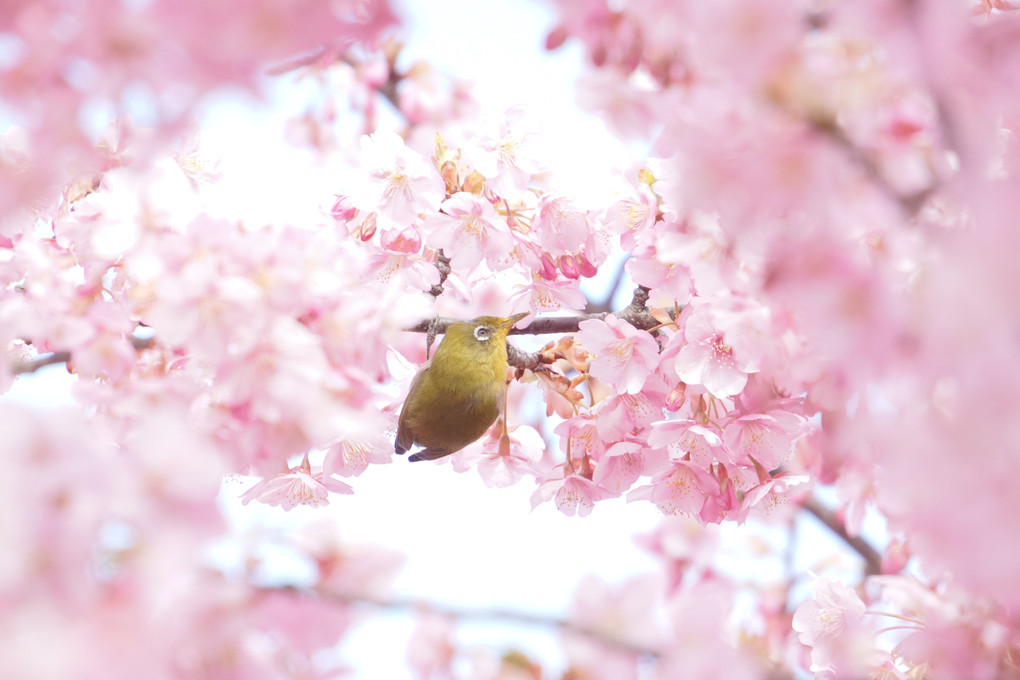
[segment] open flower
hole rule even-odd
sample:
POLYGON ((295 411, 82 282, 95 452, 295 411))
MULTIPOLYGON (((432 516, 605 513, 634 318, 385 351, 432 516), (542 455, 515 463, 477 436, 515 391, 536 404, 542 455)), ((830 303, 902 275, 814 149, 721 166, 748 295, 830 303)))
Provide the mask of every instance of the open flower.
POLYGON ((816 672, 833 672, 838 670, 842 677, 863 676, 869 654, 874 648, 874 633, 865 627, 863 621, 866 610, 865 604, 853 590, 841 582, 826 578, 820 578, 812 574, 813 579, 814 599, 805 601, 799 605, 793 617, 792 628, 798 632, 800 641, 811 648, 811 671, 816 672))
POLYGON ((594 357, 589 370, 591 375, 627 393, 633 394, 640 391, 648 377, 656 368, 659 358, 659 346, 649 333, 638 329, 612 315, 607 315, 604 320, 594 319, 583 321, 579 324, 580 331, 576 338, 594 357))
POLYGON ((537 507, 541 502, 555 499, 556 506, 560 511, 569 516, 576 515, 582 517, 589 515, 594 507, 595 502, 609 496, 606 492, 591 481, 578 475, 571 475, 564 477, 548 479, 540 484, 531 497, 532 508, 537 507))
POLYGON ((704 305, 697 308, 689 318, 684 328, 685 345, 679 349, 675 359, 675 366, 679 378, 686 383, 703 385, 714 396, 723 398, 739 394, 746 385, 748 374, 759 371, 759 349, 754 341, 755 332, 761 333, 761 310, 746 309, 733 311, 704 305))
POLYGON ((279 506, 288 511, 298 505, 306 505, 317 507, 328 505, 328 492, 351 494, 355 491, 351 486, 324 473, 320 468, 314 471, 306 457, 299 466, 272 477, 264 479, 246 492, 241 497, 243 504, 256 500, 265 504, 279 506))
POLYGON ((371 135, 361 137, 361 161, 366 171, 352 187, 349 193, 350 201, 356 209, 367 212, 377 211, 381 222, 402 227, 410 225, 420 214, 433 212, 439 207, 445 192, 445 186, 436 169, 418 153, 406 147, 402 138, 392 131, 380 130, 371 135))
POLYGON ((512 262, 505 259, 505 253, 513 249, 514 243, 505 220, 499 217, 488 200, 466 192, 458 192, 442 203, 442 212, 431 216, 425 220, 425 230, 431 232, 427 242, 436 249, 441 248, 450 259, 454 270, 470 270, 484 260, 494 269, 506 268, 512 262))

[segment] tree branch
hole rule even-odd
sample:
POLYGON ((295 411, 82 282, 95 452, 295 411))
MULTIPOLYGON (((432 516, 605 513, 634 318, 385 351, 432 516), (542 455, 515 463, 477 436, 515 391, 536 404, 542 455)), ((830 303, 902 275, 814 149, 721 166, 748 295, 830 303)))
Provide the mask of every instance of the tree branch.
MULTIPOLYGON (((577 332, 582 321, 593 319, 603 319, 609 312, 601 312, 572 316, 535 318, 525 329, 513 328, 509 331, 509 335, 531 335, 554 334, 577 332)), ((646 306, 649 290, 642 286, 635 288, 634 297, 629 305, 614 315, 641 330, 649 330, 662 324, 651 315, 646 306)), ((461 319, 439 318, 434 323, 437 333, 444 333, 449 325, 461 319)), ((434 320, 425 320, 406 330, 410 332, 427 333, 434 320)))
POLYGON ((452 270, 450 266, 450 259, 446 257, 444 252, 440 250, 437 255, 436 261, 434 264, 440 275, 440 283, 431 287, 430 294, 434 297, 438 297, 443 293, 445 283, 452 270))
POLYGON ((811 496, 803 503, 802 508, 811 514, 827 528, 839 537, 862 557, 865 563, 865 574, 869 576, 881 574, 882 557, 879 552, 860 536, 853 536, 849 534, 844 523, 839 519, 833 511, 826 507, 815 497, 811 496))
POLYGON ((617 637, 608 632, 580 624, 564 618, 548 617, 528 612, 508 609, 473 609, 398 598, 385 599, 364 595, 355 595, 319 588, 305 589, 293 586, 262 587, 263 591, 290 593, 296 595, 314 595, 338 604, 357 606, 366 606, 393 612, 412 614, 425 610, 463 621, 499 621, 560 630, 581 635, 595 642, 620 651, 646 657, 658 658, 660 651, 649 647, 617 637))
POLYGON ((845 134, 836 124, 814 118, 809 116, 805 119, 812 127, 835 143, 867 176, 873 183, 884 191, 890 199, 899 205, 906 215, 911 216, 916 214, 922 208, 929 198, 938 189, 938 181, 934 182, 924 189, 908 194, 898 192, 886 179, 876 162, 867 153, 851 140, 845 134))
MULTIPOLYGON (((15 376, 31 373, 50 365, 65 364, 71 361, 72 356, 70 351, 58 351, 50 353, 43 354, 35 358, 27 360, 20 360, 12 362, 10 369, 11 373, 15 376)), ((137 352, 151 347, 156 341, 153 337, 142 338, 137 336, 132 336, 128 339, 137 352)))

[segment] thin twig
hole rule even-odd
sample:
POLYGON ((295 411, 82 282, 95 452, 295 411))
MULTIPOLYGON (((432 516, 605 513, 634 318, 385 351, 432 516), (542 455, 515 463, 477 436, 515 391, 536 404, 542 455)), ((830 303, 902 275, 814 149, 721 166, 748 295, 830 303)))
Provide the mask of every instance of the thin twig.
MULTIPOLYGON (((44 354, 32 359, 12 362, 10 369, 12 374, 16 376, 32 373, 50 365, 65 364, 71 361, 72 356, 70 351, 58 351, 44 354)), ((143 338, 132 335, 129 340, 134 348, 138 351, 151 347, 156 340, 152 337, 143 338)))
POLYGON ((444 285, 451 272, 450 260, 441 249, 438 253, 436 261, 434 264, 440 275, 440 283, 431 287, 430 294, 434 297, 439 297, 444 291, 444 285))
POLYGON ((879 552, 860 536, 851 535, 847 530, 845 525, 836 515, 833 511, 823 505, 816 497, 812 496, 803 503, 802 507, 859 554, 865 562, 865 572, 868 576, 881 574, 882 557, 879 552))
POLYGON ((868 177, 878 187, 893 201, 898 204, 907 216, 914 216, 925 204, 938 187, 937 180, 925 188, 909 194, 900 193, 888 182, 875 160, 849 138, 838 125, 807 117, 807 122, 811 124, 812 128, 826 136, 845 152, 846 156, 858 166, 868 177))
POLYGON ((519 610, 501 609, 474 609, 399 598, 385 599, 370 596, 341 593, 321 588, 304 589, 292 586, 264 587, 265 591, 317 596, 325 600, 345 605, 364 606, 411 614, 427 611, 463 621, 498 621, 560 630, 581 635, 601 644, 625 652, 645 657, 658 658, 660 651, 616 636, 609 633, 562 618, 544 616, 519 610))
POLYGON ((11 369, 11 373, 16 376, 31 373, 50 365, 64 364, 71 360, 71 353, 67 351, 61 351, 42 355, 33 359, 13 362, 11 369))
MULTIPOLYGON (((513 328, 508 332, 512 335, 531 335, 554 334, 577 332, 582 321, 593 319, 603 319, 610 312, 598 312, 574 316, 534 318, 527 328, 513 328)), ((621 311, 614 313, 617 317, 629 323, 640 330, 649 330, 662 324, 651 315, 646 306, 649 292, 647 288, 639 286, 635 290, 634 296, 630 304, 621 311)), ((440 318, 435 323, 436 332, 442 334, 453 323, 460 319, 440 318)), ((427 333, 433 322, 430 318, 406 330, 410 332, 427 333)))

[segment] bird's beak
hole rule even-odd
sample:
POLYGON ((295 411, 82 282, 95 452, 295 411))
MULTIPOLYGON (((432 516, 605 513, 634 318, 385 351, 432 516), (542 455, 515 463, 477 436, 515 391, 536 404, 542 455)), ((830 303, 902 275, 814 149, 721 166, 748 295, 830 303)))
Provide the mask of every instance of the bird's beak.
POLYGON ((509 329, 513 327, 517 322, 529 315, 530 312, 523 312, 514 315, 510 317, 504 319, 500 324, 500 328, 504 328, 509 329))

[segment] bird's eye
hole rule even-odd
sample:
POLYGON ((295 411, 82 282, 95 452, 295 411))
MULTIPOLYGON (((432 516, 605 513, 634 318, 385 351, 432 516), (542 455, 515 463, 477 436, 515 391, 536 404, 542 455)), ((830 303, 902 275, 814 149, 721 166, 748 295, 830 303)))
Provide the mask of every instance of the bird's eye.
POLYGON ((474 334, 475 338, 479 341, 484 342, 489 340, 490 336, 491 328, 484 326, 479 326, 474 330, 474 334))

